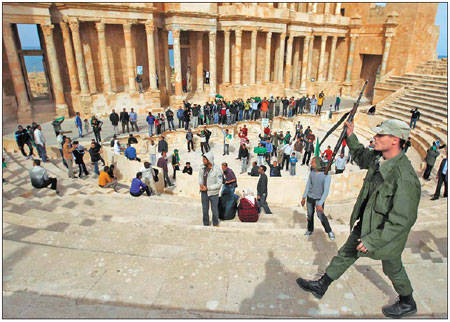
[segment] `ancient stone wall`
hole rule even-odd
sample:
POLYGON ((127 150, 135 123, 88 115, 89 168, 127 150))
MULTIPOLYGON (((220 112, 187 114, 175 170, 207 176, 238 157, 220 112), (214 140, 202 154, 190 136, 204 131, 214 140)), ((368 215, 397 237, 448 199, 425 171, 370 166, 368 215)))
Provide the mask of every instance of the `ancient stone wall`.
MULTIPOLYGON (((388 3, 385 8, 369 3, 135 3, 23 3, 8 3, 3 12, 7 56, 10 60, 7 67, 14 66, 13 75, 22 71, 15 64, 17 54, 10 39, 16 23, 37 23, 45 36, 45 50, 48 54, 48 66, 57 114, 66 115, 79 111, 84 115, 95 113, 107 113, 112 108, 122 104, 142 110, 178 104, 185 98, 200 103, 219 94, 229 97, 266 96, 270 94, 277 96, 311 94, 324 89, 330 94, 357 95, 364 79, 368 77, 372 81, 389 73, 397 75, 414 70, 418 64, 435 57, 438 31, 434 23, 437 3, 388 3), (139 94, 135 79, 137 66, 143 66, 143 86, 145 93, 139 94), (174 66, 169 65, 168 31, 173 35, 174 66), (203 70, 210 72, 210 85, 202 78, 203 70), (190 76, 187 94, 182 89, 182 82, 190 76)), ((18 111, 29 111, 34 102, 27 102, 26 74, 23 79, 14 79, 13 93, 18 97, 18 111)))

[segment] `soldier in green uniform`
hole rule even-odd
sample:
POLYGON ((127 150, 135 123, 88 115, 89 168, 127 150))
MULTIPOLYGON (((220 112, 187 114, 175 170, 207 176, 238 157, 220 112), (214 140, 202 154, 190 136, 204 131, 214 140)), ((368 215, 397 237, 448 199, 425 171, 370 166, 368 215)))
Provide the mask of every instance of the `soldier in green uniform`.
POLYGON ((395 304, 385 307, 381 310, 386 317, 399 318, 416 313, 416 304, 412 296, 413 290, 410 282, 401 260, 401 255, 405 247, 409 232, 416 221, 421 190, 420 183, 410 161, 402 151, 402 146, 409 136, 410 130, 406 123, 399 120, 385 120, 381 125, 371 129, 376 133, 374 150, 370 150, 364 147, 353 133, 354 123, 347 123, 347 142, 355 162, 363 169, 368 169, 367 174, 353 210, 350 221, 351 234, 328 266, 324 275, 317 282, 298 278, 296 283, 304 290, 310 292, 318 298, 322 298, 330 284, 337 279, 360 257, 365 256, 382 261, 383 272, 387 275, 399 295, 399 299, 395 304))

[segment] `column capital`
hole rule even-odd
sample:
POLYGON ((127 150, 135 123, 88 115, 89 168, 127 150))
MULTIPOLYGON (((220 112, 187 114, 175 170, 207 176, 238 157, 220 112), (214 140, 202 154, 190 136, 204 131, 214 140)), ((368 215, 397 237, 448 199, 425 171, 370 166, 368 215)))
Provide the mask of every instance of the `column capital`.
POLYGON ((180 38, 180 34, 181 30, 179 29, 174 29, 173 31, 172 29, 173 38, 180 38))
POLYGON ((295 34, 291 33, 290 32, 288 39, 288 43, 291 44, 292 44, 295 36, 295 34))
POLYGON ((79 33, 79 22, 77 21, 69 21, 69 26, 73 34, 74 33, 79 33))
POLYGON ((67 23, 65 22, 61 22, 59 23, 61 28, 63 32, 68 32, 69 28, 67 23))
POLYGON ((54 25, 50 24, 45 24, 47 25, 41 25, 41 28, 43 32, 46 37, 54 35, 53 34, 54 25))
POLYGON ((127 22, 123 24, 123 28, 125 33, 131 33, 132 22, 127 22))
POLYGON ((359 36, 359 34, 351 34, 350 36, 352 40, 356 40, 359 36))
POLYGON ((236 37, 241 37, 242 35, 242 29, 238 28, 236 30, 235 28, 235 33, 236 37))
POLYGON ((284 32, 280 33, 280 35, 281 39, 285 39, 286 37, 286 32, 284 32))
POLYGON ((155 29, 155 27, 153 21, 146 21, 145 24, 145 28, 147 33, 152 33, 155 29))
POLYGON ((385 37, 387 38, 391 38, 394 37, 394 33, 385 33, 385 37))
POLYGON ((328 34, 324 34, 322 35, 321 36, 321 41, 324 42, 327 40, 328 36, 328 34))
POLYGON ((267 34, 267 38, 272 38, 272 31, 268 31, 267 34))
POLYGON ((210 41, 214 41, 216 38, 216 32, 215 30, 213 31, 209 31, 209 37, 210 41))
POLYGON ((95 28, 96 28, 98 32, 104 33, 105 31, 105 24, 101 22, 97 22, 96 24, 95 22, 95 28))
POLYGON ((257 30, 256 29, 251 31, 251 35, 252 39, 257 37, 257 30))
POLYGON ((228 29, 224 29, 223 31, 226 36, 230 34, 230 30, 228 29))
POLYGON ((332 38, 332 42, 335 43, 337 42, 338 36, 337 35, 333 35, 332 38))

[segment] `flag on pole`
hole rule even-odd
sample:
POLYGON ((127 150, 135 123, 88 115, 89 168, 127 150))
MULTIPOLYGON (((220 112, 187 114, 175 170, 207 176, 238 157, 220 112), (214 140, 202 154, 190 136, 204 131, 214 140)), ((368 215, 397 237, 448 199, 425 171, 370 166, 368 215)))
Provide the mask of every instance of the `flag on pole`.
POLYGON ((315 153, 315 157, 319 157, 320 155, 320 148, 319 139, 317 136, 316 144, 315 153))

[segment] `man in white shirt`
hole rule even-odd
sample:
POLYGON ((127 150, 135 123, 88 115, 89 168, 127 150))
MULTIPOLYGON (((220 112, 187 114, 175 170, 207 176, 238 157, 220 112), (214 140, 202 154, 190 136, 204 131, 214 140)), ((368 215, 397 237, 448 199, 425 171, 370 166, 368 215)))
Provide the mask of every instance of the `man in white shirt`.
POLYGON ((32 186, 38 189, 46 187, 50 185, 51 185, 51 189, 56 191, 56 193, 60 193, 56 190, 57 188, 57 180, 58 179, 49 177, 46 170, 42 167, 40 165, 40 160, 34 160, 33 163, 33 168, 30 169, 29 172, 32 186))
POLYGON ((292 143, 290 144, 285 144, 283 148, 281 149, 284 151, 283 156, 282 165, 281 163, 281 168, 283 168, 286 161, 286 171, 290 170, 289 169, 289 163, 291 155, 293 151, 293 147, 292 143))
POLYGON ((37 125, 37 127, 34 132, 34 135, 35 143, 37 147, 38 153, 41 158, 43 162, 47 162, 47 158, 45 146, 46 141, 44 136, 41 130, 42 130, 41 126, 39 125, 37 125))
POLYGON ((335 164, 335 173, 338 174, 343 173, 345 169, 346 162, 346 158, 344 154, 345 153, 341 153, 336 159, 335 164))

